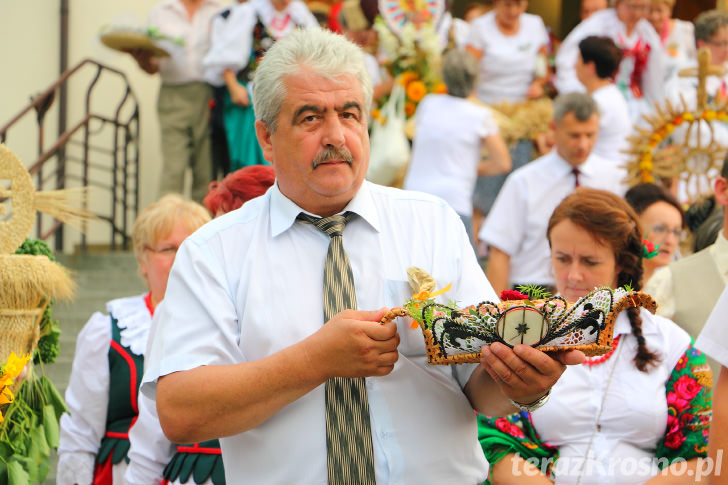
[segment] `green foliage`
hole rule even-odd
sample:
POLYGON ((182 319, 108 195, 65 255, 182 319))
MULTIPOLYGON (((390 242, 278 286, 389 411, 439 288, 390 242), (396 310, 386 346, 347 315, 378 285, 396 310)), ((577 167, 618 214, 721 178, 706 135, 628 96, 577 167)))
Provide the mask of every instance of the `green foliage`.
MULTIPOLYGON (((37 364, 41 363, 46 364, 51 364, 55 361, 59 353, 59 345, 60 329, 57 320, 52 319, 52 311, 53 301, 51 300, 45 309, 40 325, 40 339, 38 343, 38 347, 34 355, 33 362, 37 364)), ((38 239, 26 239, 21 246, 17 249, 15 254, 38 255, 43 255, 48 257, 52 261, 56 261, 53 252, 46 242, 38 239)))
POLYGON ((529 296, 529 300, 546 299, 553 295, 540 285, 532 284, 527 285, 519 285, 516 289, 520 292, 529 296))
MULTIPOLYGON (((0 485, 27 485, 44 481, 50 469, 50 450, 59 446, 59 421, 62 414, 67 411, 64 400, 52 382, 44 375, 37 376, 32 370, 3 414, 6 419, 0 425, 0 485)), ((52 300, 46 307, 40 325, 40 338, 33 362, 39 365, 42 374, 43 364, 53 363, 58 356, 60 330, 58 321, 52 318, 52 300)), ((42 240, 26 239, 15 254, 43 255, 55 262, 55 258, 49 246, 42 240)))
POLYGON ((59 445, 59 418, 67 410, 66 405, 52 382, 45 376, 31 376, 24 381, 6 412, 4 423, 0 427, 0 485, 24 485, 43 481, 48 473, 51 449, 59 445))
POLYGON ((630 282, 624 285, 624 289, 628 292, 630 292, 634 291, 631 280, 630 282))

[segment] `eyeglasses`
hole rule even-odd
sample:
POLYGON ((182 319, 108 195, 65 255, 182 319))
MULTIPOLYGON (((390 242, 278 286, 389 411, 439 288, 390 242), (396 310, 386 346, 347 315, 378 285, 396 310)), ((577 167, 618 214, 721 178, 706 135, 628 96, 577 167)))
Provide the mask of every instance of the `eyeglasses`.
POLYGON ((157 248, 153 248, 149 246, 145 246, 144 249, 153 253, 158 254, 165 257, 174 257, 178 251, 178 247, 171 246, 167 247, 157 248))
POLYGON ((653 238, 657 237, 663 239, 667 237, 670 234, 674 235, 677 240, 682 241, 684 235, 684 231, 680 228, 675 228, 671 229, 664 225, 659 224, 649 228, 647 235, 648 238, 653 238))

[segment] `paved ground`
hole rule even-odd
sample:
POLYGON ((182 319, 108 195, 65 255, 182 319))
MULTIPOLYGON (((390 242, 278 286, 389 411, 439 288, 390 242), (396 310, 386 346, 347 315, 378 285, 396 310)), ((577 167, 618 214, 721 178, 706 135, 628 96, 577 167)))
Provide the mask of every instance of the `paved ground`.
MULTIPOLYGON (((57 258, 64 266, 72 270, 74 279, 79 284, 74 302, 56 304, 53 311, 54 317, 59 320, 61 329, 60 353, 56 362, 46 368, 48 375, 62 394, 64 395, 70 373, 75 347, 76 336, 94 311, 105 311, 105 303, 111 299, 138 294, 144 292, 145 286, 136 272, 136 262, 132 252, 119 252, 114 253, 79 255, 61 255, 57 258)), ((51 471, 44 484, 55 484, 55 459, 51 471)))

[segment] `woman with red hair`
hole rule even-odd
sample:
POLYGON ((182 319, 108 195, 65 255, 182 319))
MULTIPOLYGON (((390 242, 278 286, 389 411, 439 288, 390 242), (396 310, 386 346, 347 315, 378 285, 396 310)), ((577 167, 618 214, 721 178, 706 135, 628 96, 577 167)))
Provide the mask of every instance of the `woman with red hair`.
POLYGON ((221 182, 213 181, 209 186, 207 196, 203 199, 203 204, 215 217, 241 207, 244 203, 265 193, 268 188, 275 182, 275 174, 272 166, 258 165, 244 167, 227 175, 221 182))

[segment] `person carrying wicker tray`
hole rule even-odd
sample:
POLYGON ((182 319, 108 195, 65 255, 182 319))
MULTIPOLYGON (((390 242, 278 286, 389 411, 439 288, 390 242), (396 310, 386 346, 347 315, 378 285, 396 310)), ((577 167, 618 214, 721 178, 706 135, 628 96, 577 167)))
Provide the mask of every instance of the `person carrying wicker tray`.
POLYGON ((156 322, 156 334, 148 357, 142 392, 155 398, 162 428, 171 440, 188 443, 220 436, 227 483, 479 483, 487 477, 488 465, 478 443, 474 410, 506 414, 516 409, 508 399, 528 404, 541 399, 562 373, 566 363, 580 362, 584 355, 577 351, 554 358, 529 346, 492 345, 480 365, 429 366, 421 332, 404 319, 378 324, 388 307, 399 305, 412 295, 405 277, 408 266, 420 266, 443 281, 453 281, 452 296, 463 301, 497 298, 479 266, 458 215, 440 199, 364 182, 368 161, 367 109, 373 93, 360 48, 341 37, 320 29, 295 30, 272 46, 257 68, 254 90, 257 136, 276 173, 276 184, 263 196, 209 223, 181 245, 156 322))

